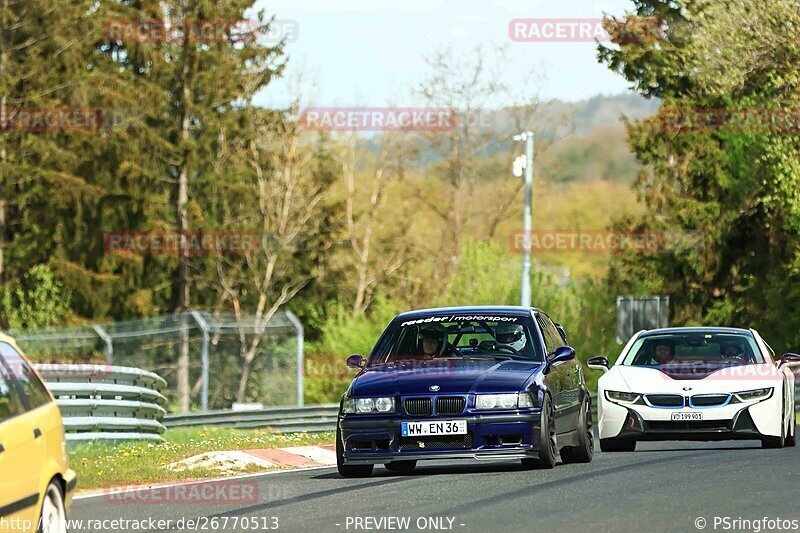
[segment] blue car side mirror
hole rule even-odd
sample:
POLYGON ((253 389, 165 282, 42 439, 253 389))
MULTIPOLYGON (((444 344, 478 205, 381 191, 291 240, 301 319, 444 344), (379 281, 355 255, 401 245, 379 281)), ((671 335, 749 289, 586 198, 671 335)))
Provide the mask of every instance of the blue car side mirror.
POLYGON ((550 359, 549 357, 548 363, 551 365, 568 361, 575 359, 576 355, 575 351, 572 347, 568 346, 561 346, 552 353, 550 359))
POLYGON ((364 358, 360 355, 352 355, 348 357, 346 363, 347 367, 355 369, 360 369, 364 366, 365 362, 364 358))

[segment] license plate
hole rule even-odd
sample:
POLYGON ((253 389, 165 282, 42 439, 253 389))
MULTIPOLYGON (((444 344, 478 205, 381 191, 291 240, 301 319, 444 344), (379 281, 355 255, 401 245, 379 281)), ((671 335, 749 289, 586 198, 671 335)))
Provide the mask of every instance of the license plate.
POLYGON ((460 435, 467 434, 467 420, 443 420, 441 421, 405 422, 401 423, 401 432, 403 437, 427 436, 432 435, 460 435))
POLYGON ((676 413, 671 413, 671 421, 702 421, 703 417, 702 413, 694 413, 696 412, 689 413, 680 412, 676 413))

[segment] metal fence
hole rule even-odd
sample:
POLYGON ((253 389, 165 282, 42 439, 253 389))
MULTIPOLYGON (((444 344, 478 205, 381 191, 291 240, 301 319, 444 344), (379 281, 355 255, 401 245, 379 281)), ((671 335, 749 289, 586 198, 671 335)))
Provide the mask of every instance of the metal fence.
POLYGON ((303 328, 297 318, 288 311, 275 313, 268 322, 251 316, 236 317, 231 314, 193 312, 161 316, 139 320, 53 329, 8 331, 35 363, 65 363, 128 366, 155 372, 166 380, 167 385, 163 391, 167 401, 168 411, 185 411, 229 408, 234 402, 256 402, 267 406, 303 404, 303 328))
POLYGON ((669 315, 669 296, 625 297, 619 296, 616 301, 616 339, 619 344, 625 344, 637 332, 644 329, 652 329, 668 327, 669 315))
POLYGON ((166 429, 160 422, 166 412, 162 406, 167 400, 160 392, 166 385, 166 381, 153 373, 134 368, 99 365, 38 364, 36 368, 54 395, 61 412, 67 441, 71 443, 98 440, 163 440, 160 436, 166 429))
POLYGON ((302 432, 335 431, 339 404, 327 404, 317 406, 270 408, 246 411, 240 411, 222 410, 203 413, 171 414, 166 416, 163 423, 167 428, 205 426, 228 427, 243 429, 252 428, 268 428, 285 433, 292 432, 302 432))

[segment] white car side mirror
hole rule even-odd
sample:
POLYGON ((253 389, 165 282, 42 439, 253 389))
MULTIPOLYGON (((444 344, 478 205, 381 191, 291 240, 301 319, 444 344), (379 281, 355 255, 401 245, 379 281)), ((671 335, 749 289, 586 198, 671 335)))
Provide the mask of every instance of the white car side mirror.
POLYGON ((591 358, 587 361, 587 366, 592 369, 599 370, 606 372, 610 369, 610 364, 607 358, 603 356, 599 356, 591 358))

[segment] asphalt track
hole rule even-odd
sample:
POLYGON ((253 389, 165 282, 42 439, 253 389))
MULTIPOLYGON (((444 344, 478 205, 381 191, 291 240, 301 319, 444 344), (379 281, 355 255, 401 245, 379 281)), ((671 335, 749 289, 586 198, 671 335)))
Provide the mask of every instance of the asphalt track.
MULTIPOLYGON (((737 523, 732 520, 800 519, 800 509, 795 505, 800 486, 800 448, 765 450, 755 440, 717 443, 640 443, 635 453, 603 453, 597 450, 592 464, 559 465, 553 470, 524 470, 515 462, 423 462, 412 476, 395 475, 378 466, 370 479, 342 479, 333 468, 272 473, 238 480, 257 484, 258 498, 245 504, 206 503, 202 505, 170 502, 129 505, 110 501, 108 495, 75 500, 71 519, 171 519, 208 517, 210 521, 197 524, 198 531, 262 531, 264 525, 273 526, 277 517, 278 531, 302 532, 373 531, 582 531, 699 531, 736 531, 765 531, 764 524, 737 523), (408 518, 408 527, 388 517, 408 518)), ((72 529, 76 532, 110 529, 72 529)))

